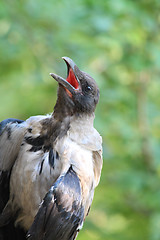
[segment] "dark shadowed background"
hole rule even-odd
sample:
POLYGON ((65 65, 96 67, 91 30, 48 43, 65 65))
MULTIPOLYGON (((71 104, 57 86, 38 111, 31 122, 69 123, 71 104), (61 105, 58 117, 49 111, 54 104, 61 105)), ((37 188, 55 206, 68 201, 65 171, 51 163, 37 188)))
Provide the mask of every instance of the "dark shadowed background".
POLYGON ((66 66, 60 57, 68 56, 74 60, 81 69, 89 73, 97 82, 100 88, 101 96, 96 112, 95 126, 103 138, 104 163, 100 185, 96 189, 94 201, 89 216, 86 220, 83 229, 78 236, 78 240, 136 240, 160 240, 160 234, 160 113, 160 82, 159 78, 160 72, 160 0, 101 0, 97 1, 91 0, 46 0, 0 0, 0 120, 10 117, 24 119, 32 115, 45 114, 52 111, 56 100, 57 83, 49 75, 50 71, 66 77, 66 66))

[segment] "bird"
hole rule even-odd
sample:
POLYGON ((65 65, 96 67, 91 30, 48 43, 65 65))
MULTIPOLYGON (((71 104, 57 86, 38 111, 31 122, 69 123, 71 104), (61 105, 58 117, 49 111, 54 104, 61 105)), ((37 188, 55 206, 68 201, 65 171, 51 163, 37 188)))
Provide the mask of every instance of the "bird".
POLYGON ((32 116, 25 120, 10 118, 3 120, 0 124, 0 240, 20 239, 37 240, 74 240, 83 226, 83 224, 89 212, 93 198, 95 189, 99 183, 100 179, 103 162, 102 155, 102 137, 94 127, 95 109, 99 99, 99 89, 94 79, 88 74, 80 70, 71 58, 67 57, 62 57, 67 66, 67 79, 50 72, 51 77, 58 82, 57 100, 52 113, 47 115, 42 115, 32 116))

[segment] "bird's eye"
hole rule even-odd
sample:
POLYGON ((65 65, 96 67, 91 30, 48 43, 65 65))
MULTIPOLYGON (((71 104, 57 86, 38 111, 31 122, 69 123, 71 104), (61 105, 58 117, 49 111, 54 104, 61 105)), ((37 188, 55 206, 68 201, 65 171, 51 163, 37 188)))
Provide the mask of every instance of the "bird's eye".
POLYGON ((89 86, 90 85, 86 86, 86 91, 91 91, 93 89, 89 86))

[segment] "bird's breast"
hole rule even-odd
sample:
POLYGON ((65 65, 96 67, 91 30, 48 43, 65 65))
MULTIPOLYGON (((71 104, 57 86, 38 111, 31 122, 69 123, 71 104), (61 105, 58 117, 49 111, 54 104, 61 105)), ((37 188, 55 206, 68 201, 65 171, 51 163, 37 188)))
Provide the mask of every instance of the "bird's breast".
POLYGON ((62 140, 57 142, 56 146, 56 150, 59 152, 60 156, 63 165, 63 171, 61 172, 66 172, 66 168, 67 170, 70 165, 76 173, 80 180, 81 187, 82 193, 82 202, 86 205, 86 209, 88 209, 88 204, 93 200, 89 198, 91 197, 92 198, 93 197, 91 192, 93 192, 95 183, 94 182, 93 158, 93 156, 92 151, 91 151, 77 143, 70 138, 66 136, 62 140))

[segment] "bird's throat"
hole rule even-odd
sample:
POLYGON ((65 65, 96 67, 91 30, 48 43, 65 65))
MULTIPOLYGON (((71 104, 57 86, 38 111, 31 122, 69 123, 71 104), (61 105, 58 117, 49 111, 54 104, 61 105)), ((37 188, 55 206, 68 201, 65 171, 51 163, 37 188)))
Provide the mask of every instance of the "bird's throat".
MULTIPOLYGON (((68 76, 66 80, 66 81, 72 85, 75 89, 76 90, 80 89, 78 88, 80 87, 75 75, 72 69, 73 68, 69 68, 69 71, 68 76)), ((65 89, 70 98, 72 98, 72 94, 66 87, 65 89)))
POLYGON ((72 69, 70 67, 69 72, 67 79, 66 78, 67 82, 69 82, 75 89, 79 89, 79 84, 72 69))

